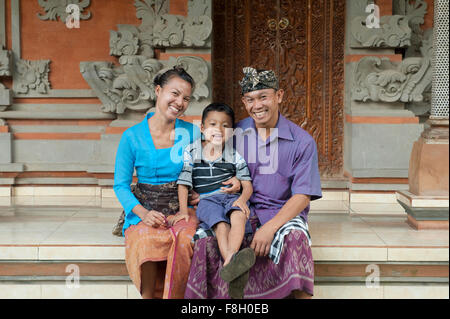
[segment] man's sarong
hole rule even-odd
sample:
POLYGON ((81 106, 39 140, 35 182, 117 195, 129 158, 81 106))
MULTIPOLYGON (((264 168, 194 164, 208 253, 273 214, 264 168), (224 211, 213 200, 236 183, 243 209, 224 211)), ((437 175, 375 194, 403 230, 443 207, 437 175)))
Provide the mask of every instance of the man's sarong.
MULTIPOLYGON (((279 256, 279 263, 275 264, 269 257, 257 257, 255 264, 249 271, 249 280, 244 292, 244 299, 279 299, 287 297, 295 290, 301 290, 313 296, 314 280, 314 266, 309 239, 305 232, 299 229, 292 229, 283 237, 283 246, 279 256)), ((221 279, 219 272, 223 265, 223 261, 219 251, 216 237, 208 236, 195 241, 193 258, 185 295, 187 299, 228 299, 228 284, 221 279)), ((249 247, 254 234, 245 237, 241 248, 249 247)))

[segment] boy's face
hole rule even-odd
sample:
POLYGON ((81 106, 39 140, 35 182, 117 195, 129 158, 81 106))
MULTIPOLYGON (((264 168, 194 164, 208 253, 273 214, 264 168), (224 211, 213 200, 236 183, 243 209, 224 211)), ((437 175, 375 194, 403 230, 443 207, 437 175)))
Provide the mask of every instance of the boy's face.
POLYGON ((205 137, 205 140, 213 144, 218 145, 224 145, 227 140, 232 136, 233 132, 233 124, 230 116, 223 112, 214 111, 210 111, 201 126, 201 130, 205 137))

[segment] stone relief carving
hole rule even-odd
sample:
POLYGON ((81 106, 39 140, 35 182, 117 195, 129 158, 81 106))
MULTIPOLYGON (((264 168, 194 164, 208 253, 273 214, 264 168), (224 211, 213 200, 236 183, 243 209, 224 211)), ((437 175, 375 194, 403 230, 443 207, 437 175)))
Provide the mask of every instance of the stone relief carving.
POLYGON ((196 13, 196 15, 190 15, 187 17, 168 14, 168 5, 169 1, 163 0, 136 0, 135 4, 137 11, 137 17, 143 21, 139 29, 141 35, 136 35, 140 39, 142 43, 152 47, 204 47, 212 32, 212 19, 207 15, 209 2, 207 1, 201 1, 194 5, 190 6, 191 11, 196 13))
MULTIPOLYGON (((124 25, 118 25, 118 31, 110 31, 110 55, 119 57, 119 66, 109 62, 80 62, 80 70, 84 78, 102 102, 102 111, 123 114, 127 109, 140 112, 144 112, 154 106, 155 99, 153 81, 156 74, 164 69, 179 65, 184 67, 194 79, 196 84, 192 97, 196 100, 209 97, 209 90, 206 84, 209 72, 207 62, 201 58, 192 56, 183 56, 163 61, 154 59, 154 48, 179 47, 193 47, 204 46, 211 33, 212 23, 210 16, 202 15, 185 17, 168 14, 168 0, 135 0, 136 15, 142 22, 140 26, 124 25)), ((195 5, 195 13, 208 13, 207 1, 201 1, 195 5)))
POLYGON ((380 28, 368 28, 366 25, 366 16, 358 16, 353 19, 350 27, 352 36, 351 43, 351 48, 396 48, 408 46, 410 45, 411 34, 411 30, 408 24, 408 20, 407 16, 395 15, 393 16, 382 16, 380 19, 380 28))
POLYGON ((32 61, 20 59, 20 60, 15 62, 14 77, 14 92, 26 94, 31 91, 35 91, 41 94, 47 94, 50 89, 50 85, 49 81, 48 76, 50 70, 49 65, 51 60, 40 60, 32 61))
MULTIPOLYGON (((11 76, 12 62, 12 56, 11 51, 0 49, 0 76, 11 76)), ((0 85, 0 111, 4 111, 9 106, 12 104, 12 98, 11 91, 5 87, 1 82, 0 85)))
POLYGON ((404 59, 401 63, 392 62, 387 58, 380 58, 371 56, 362 58, 358 63, 354 71, 354 80, 352 90, 352 99, 358 101, 362 101, 403 102, 423 102, 423 93, 431 83, 432 72, 431 67, 432 39, 432 32, 428 31, 422 43, 421 50, 422 57, 412 57, 404 59))
POLYGON ((408 18, 408 24, 412 32, 411 37, 411 45, 407 49, 405 53, 405 57, 417 56, 421 56, 420 49, 422 42, 424 38, 424 32, 421 27, 424 22, 424 18, 427 11, 427 3, 423 0, 398 0, 393 2, 393 10, 395 14, 404 15, 408 18))
POLYGON ((127 109, 144 112, 153 107, 156 97, 154 93, 153 79, 158 72, 176 65, 183 66, 192 76, 196 84, 196 87, 193 93, 193 99, 199 100, 209 96, 209 90, 205 83, 208 78, 208 67, 205 61, 201 58, 189 56, 185 56, 169 59, 165 65, 161 61, 143 56, 123 56, 119 58, 120 67, 115 67, 111 62, 81 62, 80 69, 83 76, 102 102, 102 110, 105 112, 111 112, 121 114, 127 109))
POLYGON ((12 58, 11 51, 2 49, 0 51, 0 76, 10 76, 11 74, 12 58))
POLYGON ((83 10, 90 5, 90 0, 38 0, 39 5, 46 11, 45 15, 41 15, 39 12, 37 15, 41 20, 57 20, 58 17, 62 22, 66 23, 66 20, 70 13, 66 11, 67 6, 71 4, 77 5, 80 10, 80 17, 79 15, 80 20, 86 20, 91 17, 91 13, 87 12, 86 14, 82 14, 83 10))

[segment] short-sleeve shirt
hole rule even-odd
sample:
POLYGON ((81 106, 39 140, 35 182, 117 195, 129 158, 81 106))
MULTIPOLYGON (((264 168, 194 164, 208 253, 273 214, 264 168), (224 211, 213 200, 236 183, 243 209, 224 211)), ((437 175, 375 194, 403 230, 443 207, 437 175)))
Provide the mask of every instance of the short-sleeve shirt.
POLYGON ((240 180, 251 181, 251 179, 247 164, 242 156, 232 147, 228 144, 225 148, 220 157, 213 161, 210 161, 203 156, 202 149, 201 139, 198 139, 197 141, 187 146, 184 152, 183 167, 178 179, 177 184, 185 185, 192 189, 199 194, 201 198, 215 194, 220 192, 220 188, 224 186, 222 183, 235 176, 240 180))
MULTIPOLYGON (((253 193, 250 199, 252 213, 256 213, 262 225, 272 219, 289 199, 295 194, 309 195, 312 201, 322 197, 318 159, 316 143, 311 135, 297 125, 287 119, 279 113, 279 119, 269 138, 265 142, 259 136, 252 118, 247 118, 238 123, 235 132, 236 149, 246 160, 253 182, 253 193)), ((308 205, 299 215, 307 221, 310 206, 308 205)))

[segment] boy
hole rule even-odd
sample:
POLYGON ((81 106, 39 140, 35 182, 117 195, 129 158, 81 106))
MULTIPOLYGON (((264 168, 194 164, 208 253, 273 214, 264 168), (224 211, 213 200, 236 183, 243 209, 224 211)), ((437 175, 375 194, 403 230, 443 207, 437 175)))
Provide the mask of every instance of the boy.
POLYGON ((180 207, 180 218, 188 215, 188 196, 189 188, 193 188, 201 196, 196 213, 200 223, 200 227, 206 230, 211 229, 215 232, 218 242, 219 249, 224 262, 220 275, 226 282, 232 282, 250 269, 255 261, 255 255, 253 250, 249 248, 239 251, 245 233, 253 232, 248 220, 250 213, 247 203, 253 192, 250 175, 246 162, 241 155, 234 150, 228 142, 232 136, 234 124, 234 112, 228 105, 220 103, 214 103, 207 106, 203 112, 201 125, 202 139, 188 146, 184 152, 184 165, 177 182, 180 207), (242 182, 242 194, 228 194, 221 192, 222 183, 235 175, 242 182))

